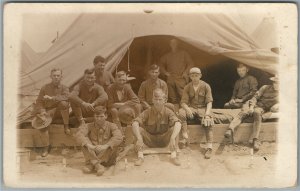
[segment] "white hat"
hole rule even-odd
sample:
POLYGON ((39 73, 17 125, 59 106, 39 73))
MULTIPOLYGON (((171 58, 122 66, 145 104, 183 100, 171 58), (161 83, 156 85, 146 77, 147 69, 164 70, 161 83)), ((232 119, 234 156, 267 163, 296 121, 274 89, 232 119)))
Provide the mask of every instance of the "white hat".
POLYGON ((201 70, 199 68, 195 67, 194 67, 190 69, 189 74, 195 73, 200 74, 201 74, 201 70))

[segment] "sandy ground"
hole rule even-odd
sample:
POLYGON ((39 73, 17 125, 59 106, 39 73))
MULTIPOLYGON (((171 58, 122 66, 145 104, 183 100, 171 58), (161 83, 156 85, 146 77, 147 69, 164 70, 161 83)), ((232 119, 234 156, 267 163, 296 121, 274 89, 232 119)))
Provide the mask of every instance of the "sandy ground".
POLYGON ((170 163, 168 154, 156 154, 146 155, 144 164, 139 167, 133 165, 136 158, 134 151, 128 153, 127 159, 128 163, 125 166, 125 159, 121 160, 115 167, 109 167, 102 177, 98 177, 94 174, 83 174, 81 169, 84 164, 84 159, 80 150, 74 149, 63 150, 64 156, 61 154, 63 149, 57 148, 53 148, 50 154, 45 158, 40 157, 39 154, 33 151, 31 153, 31 159, 27 166, 24 167, 24 172, 20 174, 19 180, 22 186, 36 187, 65 187, 106 187, 110 186, 117 187, 213 187, 268 187, 272 185, 276 169, 276 143, 266 143, 261 144, 261 149, 251 157, 251 152, 249 147, 242 145, 226 145, 221 153, 217 151, 220 145, 214 144, 214 152, 211 159, 204 159, 202 145, 192 145, 188 148, 182 149, 179 155, 182 165, 178 167, 170 163), (63 164, 65 159, 66 165, 63 164))

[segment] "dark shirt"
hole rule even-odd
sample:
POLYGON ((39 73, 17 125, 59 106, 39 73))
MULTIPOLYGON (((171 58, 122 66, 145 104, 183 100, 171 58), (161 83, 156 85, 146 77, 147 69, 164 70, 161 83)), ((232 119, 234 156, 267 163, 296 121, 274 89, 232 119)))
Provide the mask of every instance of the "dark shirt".
POLYGON ((108 98, 108 108, 110 109, 112 108, 114 103, 124 103, 129 105, 133 105, 141 103, 140 102, 137 96, 133 91, 130 85, 129 84, 125 84, 123 88, 120 89, 116 84, 117 83, 115 83, 110 86, 109 86, 107 90, 108 98), (122 99, 119 99, 119 97, 117 91, 123 92, 122 93, 122 99))
POLYGON ((168 88, 166 82, 160 79, 158 79, 154 82, 150 79, 147 80, 143 82, 142 83, 139 89, 138 96, 141 102, 146 102, 150 105, 153 105, 153 100, 152 102, 153 94, 153 89, 154 91, 157 87, 158 88, 162 89, 166 96, 167 98, 168 96, 168 88))
POLYGON ((273 85, 264 85, 256 92, 254 96, 250 101, 251 104, 255 105, 255 104, 260 107, 267 111, 269 111, 272 106, 278 103, 279 97, 279 91, 274 89, 273 85))
POLYGON ((248 75, 244 77, 237 80, 235 84, 233 92, 232 99, 242 99, 244 103, 245 102, 252 98, 255 93, 257 90, 258 83, 255 77, 251 76, 252 75, 248 75))
POLYGON ((67 101, 68 99, 69 93, 69 89, 67 86, 60 84, 57 86, 56 86, 52 83, 50 83, 43 86, 40 91, 38 97, 36 101, 35 110, 35 112, 37 112, 41 109, 49 109, 57 107, 58 103, 61 101, 67 101), (51 100, 42 98, 46 95, 50 96, 54 99, 51 100))
POLYGON ((157 135, 162 134, 168 131, 168 129, 174 126, 175 122, 179 122, 179 119, 178 119, 173 111, 165 107, 159 112, 152 106, 152 107, 147 109, 138 116, 134 121, 137 121, 139 124, 141 126, 149 133, 153 135, 157 135))
POLYGON ((81 125, 78 130, 75 137, 78 143, 79 143, 83 146, 87 144, 100 145, 108 145, 112 148, 117 146, 121 144, 123 137, 121 132, 118 128, 116 124, 106 121, 105 120, 105 124, 101 127, 95 123, 92 123, 81 125))
POLYGON ((186 104, 190 107, 195 108, 202 108, 206 107, 208 103, 213 102, 213 99, 211 89, 209 85, 205 82, 201 80, 200 81, 197 91, 195 92, 192 82, 186 85, 183 91, 182 99, 181 100, 181 104, 185 103, 186 104))
POLYGON ((104 91, 103 87, 95 83, 94 84, 93 86, 89 87, 84 80, 77 85, 76 85, 71 93, 69 98, 71 102, 73 102, 79 105, 83 103, 84 102, 90 103, 94 103, 95 106, 100 105, 105 105, 108 99, 107 93, 104 91))

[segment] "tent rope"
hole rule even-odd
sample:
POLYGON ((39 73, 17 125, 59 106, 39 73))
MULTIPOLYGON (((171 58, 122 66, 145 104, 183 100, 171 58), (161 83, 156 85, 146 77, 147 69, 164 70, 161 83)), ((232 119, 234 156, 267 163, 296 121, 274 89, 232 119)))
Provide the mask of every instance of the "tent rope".
POLYGON ((130 70, 130 47, 129 45, 127 49, 129 50, 127 50, 128 54, 128 61, 127 63, 128 65, 127 71, 129 74, 130 70))

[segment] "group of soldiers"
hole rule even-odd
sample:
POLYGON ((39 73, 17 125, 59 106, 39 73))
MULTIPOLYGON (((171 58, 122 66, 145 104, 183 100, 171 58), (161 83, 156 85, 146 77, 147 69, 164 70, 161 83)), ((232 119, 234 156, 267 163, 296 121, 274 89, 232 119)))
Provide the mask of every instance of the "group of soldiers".
MULTIPOLYGON (((137 96, 133 91, 127 79, 127 74, 123 71, 118 71, 114 78, 111 73, 105 70, 106 61, 102 56, 96 56, 94 60, 94 69, 88 69, 84 71, 84 79, 69 92, 69 88, 61 83, 63 73, 61 69, 51 69, 51 76, 52 82, 42 87, 36 102, 34 113, 35 117, 32 123, 35 128, 39 129, 44 148, 42 154, 43 158, 48 155, 49 147, 49 125, 54 118, 61 117, 63 121, 65 134, 71 135, 69 124, 69 106, 79 123, 79 129, 73 137, 81 144, 86 163, 83 169, 84 174, 95 172, 99 177, 104 173, 105 167, 115 164, 120 146, 124 146, 125 128, 132 127, 132 133, 135 138, 135 147, 137 154, 136 166, 142 165, 144 161, 143 150, 145 146, 152 147, 169 147, 171 152, 170 160, 175 165, 182 165, 177 155, 178 151, 179 135, 188 143, 189 136, 187 123, 189 119, 198 119, 205 130, 206 140, 206 151, 204 157, 208 160, 212 154, 213 133, 212 129, 217 118, 213 113, 212 106, 213 98, 210 85, 201 80, 201 70, 195 67, 191 58, 187 52, 178 48, 178 41, 173 38, 170 42, 171 51, 162 57, 158 65, 154 64, 148 69, 149 78, 141 84, 137 96), (167 83, 159 78, 160 72, 167 77, 167 83), (174 106, 175 102, 180 105, 179 112, 174 106), (36 123, 39 119, 42 123, 36 123)), ((278 112, 278 80, 276 76, 272 78, 273 84, 263 86, 257 91, 258 84, 256 79, 248 74, 248 69, 246 65, 241 64, 236 68, 240 78, 235 84, 231 100, 225 104, 224 108, 241 108, 241 112, 232 120, 224 136, 228 138, 233 136, 234 129, 248 116, 253 114, 254 119, 253 128, 253 133, 249 141, 257 151, 259 147, 258 138, 263 114, 268 111, 278 112)))

